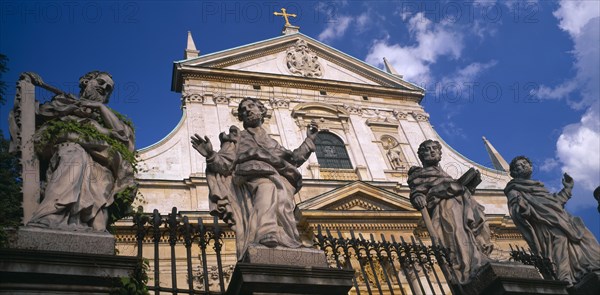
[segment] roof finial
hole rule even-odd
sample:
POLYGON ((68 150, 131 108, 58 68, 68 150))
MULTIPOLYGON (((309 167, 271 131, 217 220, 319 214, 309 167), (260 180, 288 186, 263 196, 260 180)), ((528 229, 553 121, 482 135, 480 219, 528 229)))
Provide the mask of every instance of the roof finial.
POLYGON ((199 56, 199 52, 196 48, 192 35, 190 31, 188 31, 187 41, 187 45, 184 54, 184 58, 187 59, 194 58, 199 56))
POLYGON ((298 32, 299 28, 298 26, 294 26, 289 22, 289 18, 287 17, 297 17, 297 15, 295 14, 291 14, 287 13, 285 8, 281 8, 281 12, 274 12, 273 14, 276 16, 283 16, 285 20, 285 24, 282 33, 285 35, 296 33, 298 32))
POLYGON ((485 136, 482 136, 486 149, 494 166, 495 169, 500 170, 507 172, 510 170, 509 165, 506 161, 500 154, 492 145, 486 138, 485 136))
POLYGON ((389 62, 385 56, 383 59, 385 68, 388 73, 399 77, 402 78, 403 78, 403 76, 397 73, 397 72, 393 66, 389 62))

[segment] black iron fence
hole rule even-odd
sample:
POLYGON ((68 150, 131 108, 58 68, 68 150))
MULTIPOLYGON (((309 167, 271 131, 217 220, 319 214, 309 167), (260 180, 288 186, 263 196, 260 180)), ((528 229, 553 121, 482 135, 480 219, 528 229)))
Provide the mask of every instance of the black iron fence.
MULTIPOLYGON (((171 213, 162 217, 157 210, 150 214, 139 214, 133 218, 136 234, 137 257, 150 259, 148 290, 154 294, 208 294, 213 295, 224 294, 232 274, 236 259, 234 237, 216 218, 206 223, 199 217, 194 223, 173 208, 171 213), (223 251, 224 241, 228 239, 231 247, 228 251, 223 251)), ((382 233, 378 239, 371 233, 366 239, 361 232, 357 234, 352 230, 343 234, 338 230, 333 235, 330 230, 317 227, 314 243, 316 248, 323 250, 330 267, 342 269, 353 269, 355 273, 350 294, 408 295, 413 294, 461 294, 461 291, 451 284, 451 266, 448 250, 436 245, 426 245, 418 238, 412 236, 408 238, 391 236, 387 239, 382 233)), ((521 248, 511 246, 511 260, 536 267, 545 279, 557 280, 553 265, 549 259, 538 256, 521 248)))
MULTIPOLYGON (((138 214, 133 219, 136 231, 137 257, 149 257, 149 292, 156 294, 223 294, 233 271, 233 264, 223 265, 224 254, 222 250, 226 231, 215 217, 208 225, 200 218, 193 223, 174 208, 168 216, 161 216, 157 210, 150 214, 138 214)), ((436 246, 427 246, 420 240, 413 237, 408 241, 401 237, 397 240, 393 235, 388 242, 382 234, 380 242, 376 240, 372 234, 366 240, 362 234, 355 235, 354 231, 349 231, 349 237, 344 237, 338 230, 335 238, 327 228, 324 233, 319 225, 315 239, 315 247, 323 250, 331 267, 354 269, 356 274, 353 280, 354 286, 350 293, 359 294, 449 294, 453 292, 447 283, 448 279, 444 274, 443 267, 448 267, 447 250, 436 246)), ((227 254, 230 261, 235 258, 235 252, 227 254)))
POLYGON ((407 241, 401 236, 398 241, 392 234, 390 242, 382 234, 378 242, 373 234, 369 234, 369 239, 365 239, 361 233, 357 235, 350 229, 350 237, 344 237, 338 229, 336 238, 327 228, 323 234, 321 226, 317 227, 316 246, 324 251, 332 267, 351 269, 356 270, 356 275, 353 280, 354 288, 350 291, 358 295, 365 294, 455 294, 449 283, 446 268, 451 267, 448 260, 448 251, 442 247, 425 245, 420 239, 412 237, 407 241))
POLYGON ((142 259, 146 257, 152 257, 149 262, 151 263, 149 277, 148 289, 155 294, 165 293, 170 294, 223 294, 226 289, 225 280, 231 276, 232 266, 225 267, 225 272, 222 261, 222 250, 224 229, 220 226, 215 216, 211 226, 206 226, 201 218, 198 218, 197 223, 192 225, 187 216, 181 216, 174 207, 171 213, 164 217, 155 209, 151 215, 141 214, 134 216, 133 220, 136 230, 137 256, 142 259), (182 279, 177 277, 181 272, 179 263, 185 262, 185 284, 181 285, 182 279), (153 253, 149 255, 144 253, 145 246, 150 242, 152 243, 153 253), (168 270, 161 269, 164 260, 171 261, 168 270), (167 247, 171 255, 163 258, 164 251, 167 247), (170 278, 162 278, 164 273, 169 274, 170 278), (183 247, 184 251, 180 251, 183 247))
POLYGON ((555 270, 556 269, 554 263, 549 259, 533 253, 530 249, 526 250, 522 247, 509 245, 510 249, 510 254, 511 260, 527 265, 531 265, 535 267, 543 277, 544 279, 549 280, 558 280, 555 270))

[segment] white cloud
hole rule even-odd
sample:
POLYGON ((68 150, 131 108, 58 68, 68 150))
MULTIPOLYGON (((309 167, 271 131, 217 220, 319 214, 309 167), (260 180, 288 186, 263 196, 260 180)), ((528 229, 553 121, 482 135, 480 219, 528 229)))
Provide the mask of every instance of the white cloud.
POLYGON ((566 99, 570 107, 577 109, 587 109, 579 122, 565 126, 556 143, 556 156, 561 165, 561 169, 571 175, 575 180, 578 186, 578 191, 582 192, 582 196, 574 196, 570 206, 592 205, 595 201, 590 195, 592 190, 600 184, 600 85, 600 47, 600 1, 571 1, 565 0, 560 2, 560 7, 554 12, 554 16, 559 20, 559 27, 569 34, 574 44, 572 53, 575 59, 573 66, 576 72, 575 76, 556 86, 541 86, 535 94, 541 99, 566 99))
POLYGON ((552 14, 560 21, 559 24, 560 28, 569 33, 573 38, 581 34, 581 30, 589 23, 591 19, 598 17, 600 13, 600 2, 595 0, 591 1, 580 1, 564 0, 560 2, 560 7, 552 14))
POLYGON ((600 185, 600 114, 598 110, 600 106, 598 103, 589 108, 579 123, 572 124, 565 127, 557 142, 557 156, 562 164, 562 170, 568 173, 584 188, 591 191, 600 185))
POLYGON ((361 28, 365 28, 366 25, 368 25, 369 19, 367 12, 363 13, 356 18, 356 22, 358 27, 361 28))
POLYGON ((462 33, 447 22, 433 23, 421 13, 418 13, 408 19, 408 29, 411 36, 417 44, 404 46, 397 44, 390 44, 389 39, 376 40, 371 47, 366 58, 366 62, 378 66, 382 66, 383 62, 383 57, 386 57, 395 68, 403 75, 405 79, 414 83, 422 85, 426 84, 432 81, 430 70, 430 66, 443 56, 455 59, 460 58, 464 46, 462 33))
POLYGON ((553 158, 547 158, 549 159, 545 159, 543 163, 540 166, 540 170, 545 172, 549 172, 553 170, 558 167, 560 163, 559 162, 557 159, 553 158))
POLYGON ((319 34, 318 39, 324 42, 331 41, 335 39, 341 38, 345 33, 353 19, 349 16, 341 16, 329 22, 324 30, 319 34))
POLYGON ((443 85, 452 83, 453 84, 458 85, 462 88, 465 88, 469 83, 473 83, 480 75, 480 74, 493 67, 497 64, 497 60, 491 60, 485 63, 475 62, 468 65, 464 67, 459 69, 453 74, 443 78, 442 83, 443 85))

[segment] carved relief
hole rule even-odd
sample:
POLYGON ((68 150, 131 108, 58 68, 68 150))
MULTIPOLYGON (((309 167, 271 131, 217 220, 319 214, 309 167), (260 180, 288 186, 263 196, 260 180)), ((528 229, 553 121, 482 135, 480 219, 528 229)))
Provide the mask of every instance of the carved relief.
POLYGON ((182 96, 182 100, 185 104, 190 103, 203 103, 204 101, 204 97, 201 95, 197 93, 188 93, 190 94, 185 94, 182 96))
POLYGON ((298 40, 295 45, 289 48, 286 53, 286 64, 289 71, 293 74, 302 76, 307 77, 322 77, 322 70, 320 62, 318 61, 318 57, 313 51, 309 49, 307 43, 303 40, 298 40))
POLYGON ((213 98, 213 100, 215 103, 216 104, 223 104, 228 105, 230 101, 230 99, 228 97, 224 96, 217 96, 213 98))
POLYGON ((345 109, 349 114, 358 115, 362 115, 362 111, 363 112, 361 107, 354 105, 344 104, 343 106, 345 109))
POLYGON ((429 115, 426 113, 415 113, 413 112, 412 114, 416 121, 421 121, 425 122, 429 121, 429 115))
POLYGON ((289 108, 290 99, 281 99, 271 98, 269 101, 273 109, 283 108, 285 109, 289 108))
POLYGON ((382 145, 386 153, 386 157, 387 157, 392 169, 397 170, 406 170, 408 164, 404 155, 401 149, 399 142, 393 137, 389 135, 383 135, 381 138, 382 145))
POLYGON ((398 120, 406 120, 408 115, 408 114, 397 110, 393 110, 393 116, 398 120))
MULTIPOLYGON (((208 284, 209 290, 205 290, 204 279, 205 274, 201 266, 197 266, 193 272, 192 277, 194 289, 198 290, 207 291, 215 291, 219 290, 219 272, 217 266, 213 265, 208 268, 207 270, 208 284)), ((234 269, 234 265, 228 265, 223 267, 223 273, 222 273, 225 286, 229 284, 230 279, 234 269)))

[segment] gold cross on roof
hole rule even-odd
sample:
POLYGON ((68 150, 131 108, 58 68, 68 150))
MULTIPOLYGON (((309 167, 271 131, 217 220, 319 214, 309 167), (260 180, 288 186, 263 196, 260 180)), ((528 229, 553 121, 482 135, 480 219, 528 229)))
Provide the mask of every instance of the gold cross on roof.
POLYGON ((285 26, 291 26, 290 22, 289 21, 288 17, 297 17, 297 15, 295 14, 289 14, 287 13, 285 8, 281 8, 282 13, 278 12, 274 12, 274 15, 277 16, 283 16, 285 20, 286 21, 285 26))

